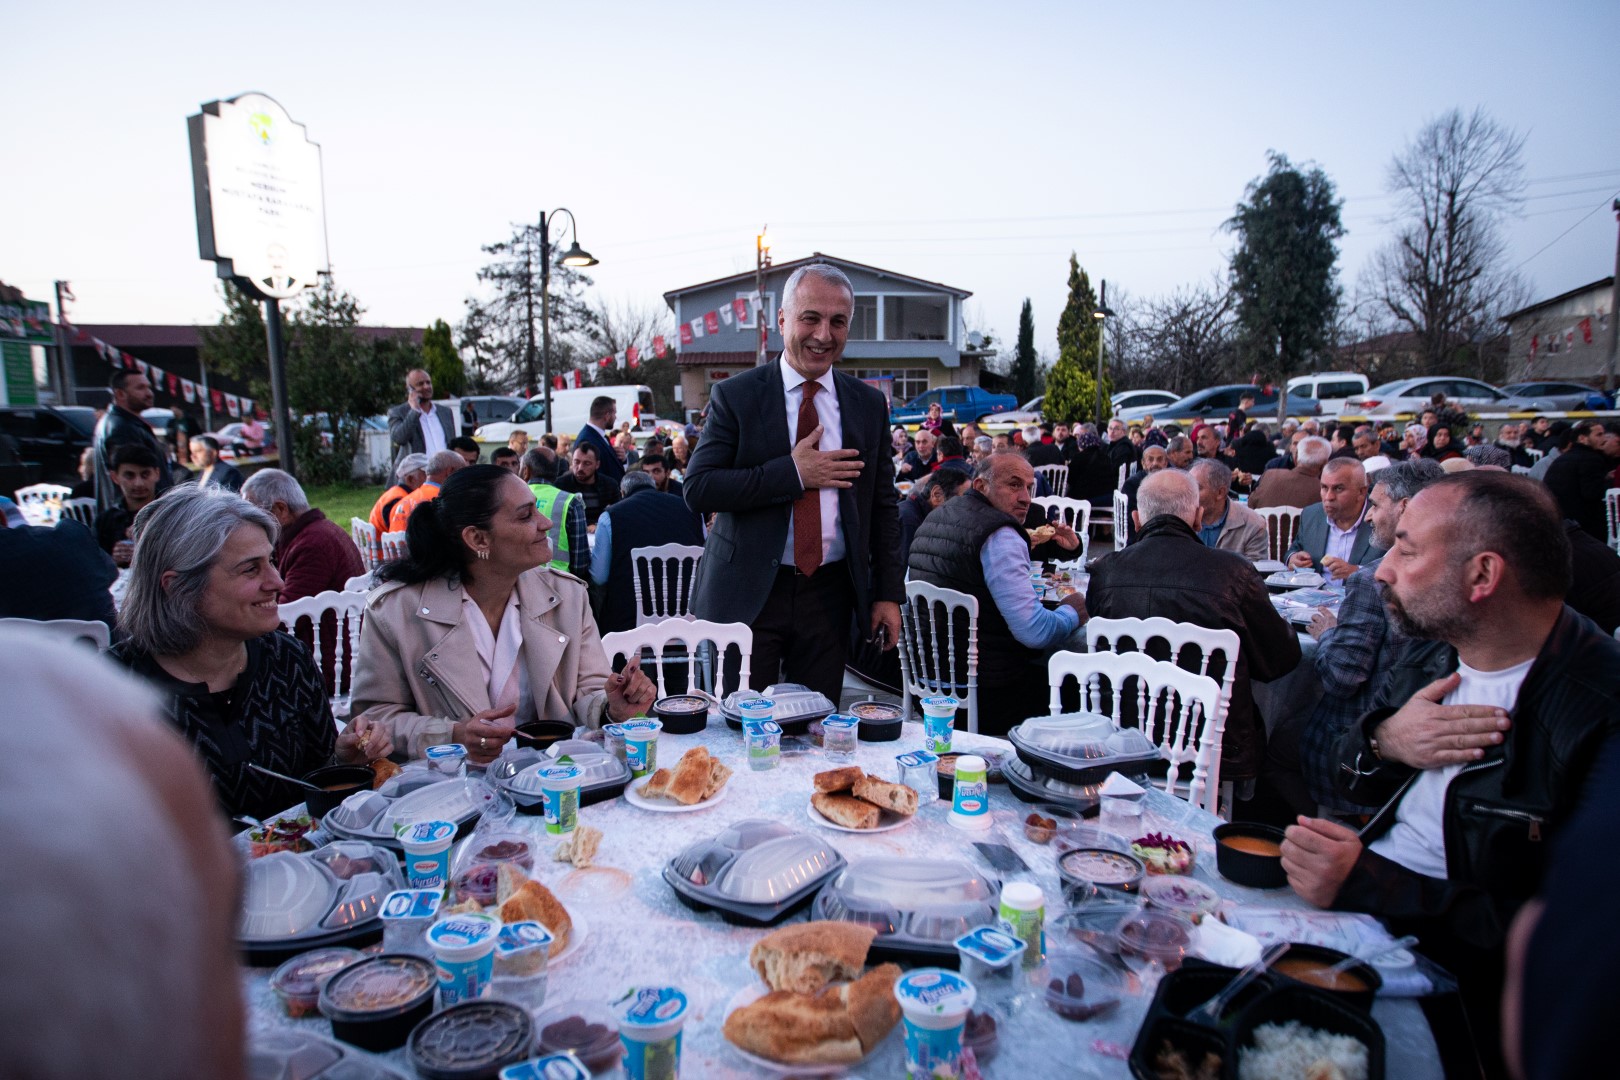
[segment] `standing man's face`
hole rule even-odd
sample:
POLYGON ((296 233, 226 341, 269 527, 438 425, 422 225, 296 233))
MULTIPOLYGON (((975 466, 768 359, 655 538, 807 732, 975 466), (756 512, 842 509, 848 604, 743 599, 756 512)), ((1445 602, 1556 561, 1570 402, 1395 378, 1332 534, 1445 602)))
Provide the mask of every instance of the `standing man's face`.
POLYGON ((808 275, 800 280, 792 295, 787 297, 778 317, 786 358, 795 371, 808 380, 820 379, 841 359, 847 341, 852 310, 852 295, 839 285, 818 276, 808 275))
POLYGON ((1070 428, 1068 424, 1059 423, 1054 425, 1054 440, 1059 443, 1066 442, 1070 436, 1070 428))
POLYGON ((1115 442, 1125 437, 1126 431, 1124 424, 1118 420, 1111 420, 1108 426, 1108 433, 1110 442, 1115 442))
POLYGON ((115 401, 120 407, 137 414, 153 406, 154 396, 153 388, 147 376, 137 373, 125 379, 122 389, 114 392, 115 401))
POLYGON ((426 371, 418 370, 410 372, 407 376, 406 383, 409 402, 419 408, 431 403, 433 395, 433 385, 431 377, 426 371))

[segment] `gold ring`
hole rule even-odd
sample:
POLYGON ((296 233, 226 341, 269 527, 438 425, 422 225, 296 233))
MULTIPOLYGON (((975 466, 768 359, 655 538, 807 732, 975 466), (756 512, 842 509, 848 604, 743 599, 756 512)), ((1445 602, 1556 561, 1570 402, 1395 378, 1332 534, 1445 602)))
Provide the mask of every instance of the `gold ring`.
POLYGON ((487 748, 487 738, 481 736, 479 740, 479 745, 481 749, 487 748))

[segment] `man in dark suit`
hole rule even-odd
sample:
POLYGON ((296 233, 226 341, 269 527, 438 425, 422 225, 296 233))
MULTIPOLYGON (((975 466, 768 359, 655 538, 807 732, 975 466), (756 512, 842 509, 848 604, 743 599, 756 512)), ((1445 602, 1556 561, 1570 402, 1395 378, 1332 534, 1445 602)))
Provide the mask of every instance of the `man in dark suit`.
POLYGON ((886 649, 898 640, 903 571, 886 402, 880 392, 835 369, 848 337, 854 290, 843 273, 830 265, 814 264, 799 268, 786 283, 778 320, 785 348, 780 358, 716 385, 702 438, 690 461, 685 483, 686 503, 700 514, 717 514, 695 582, 692 609, 699 619, 750 624, 753 631, 752 685, 763 688, 784 675, 839 702, 853 614, 862 632, 880 636, 886 649))
POLYGON ((1347 578, 1369 560, 1385 553, 1375 543, 1371 524, 1366 515, 1368 483, 1364 468, 1356 458, 1333 458, 1323 467, 1319 484, 1320 501, 1304 507, 1293 541, 1284 560, 1295 569, 1314 569, 1337 581, 1347 578))
POLYGON ((150 450, 157 460, 156 492, 166 490, 173 482, 166 449, 151 426, 141 415, 142 411, 152 407, 154 398, 153 389, 148 377, 137 370, 121 370, 115 372, 108 381, 114 401, 97 425, 94 438, 98 508, 103 511, 121 502, 121 491, 112 478, 115 453, 124 446, 140 446, 150 450))
POLYGON ((394 466, 408 453, 421 453, 431 458, 434 453, 447 449, 455 436, 454 419, 448 406, 433 404, 433 385, 431 377, 424 369, 413 369, 406 375, 407 401, 391 408, 388 415, 388 425, 394 449, 394 466))
POLYGON ((574 443, 575 448, 585 445, 592 446, 596 451, 599 471, 611 484, 616 494, 625 471, 625 464, 617 455, 607 434, 616 422, 616 403, 612 397, 601 395, 592 400, 590 411, 590 418, 580 431, 574 443))

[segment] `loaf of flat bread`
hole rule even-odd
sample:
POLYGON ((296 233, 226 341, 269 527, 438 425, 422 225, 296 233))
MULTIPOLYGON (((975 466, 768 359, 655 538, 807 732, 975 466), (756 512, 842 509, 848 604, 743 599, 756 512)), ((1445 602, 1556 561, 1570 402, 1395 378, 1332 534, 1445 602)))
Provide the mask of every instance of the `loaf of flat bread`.
POLYGON ((573 832, 558 845, 553 856, 555 861, 568 862, 577 868, 589 868, 592 864, 603 837, 602 831, 586 824, 580 823, 573 832))
POLYGON ((717 758, 711 758, 709 781, 702 798, 706 800, 715 796, 731 777, 733 770, 724 764, 717 758))
POLYGON ((659 798, 667 796, 669 792, 669 787, 673 777, 672 771, 667 768, 660 768, 655 770, 638 790, 643 795, 650 798, 659 798))
POLYGON ((849 766, 816 773, 813 779, 816 791, 826 793, 848 792, 865 774, 859 766, 849 766))
POLYGON ((897 965, 885 963, 851 984, 827 987, 815 995, 783 990, 773 991, 726 1017, 722 1033, 728 1041, 747 1051, 784 1064, 853 1064, 872 1051, 893 1029, 901 1014, 892 989, 901 972, 897 965))
POLYGON ((887 963, 873 969, 853 983, 838 988, 846 1003, 848 1014, 864 1052, 869 1053, 893 1028, 900 1018, 901 1011, 894 993, 894 986, 901 974, 899 965, 887 963))
POLYGON ((684 805, 693 805, 702 800, 710 782, 712 758, 706 748, 699 746, 687 750, 676 765, 665 794, 684 805))
POLYGON ((853 829, 876 829, 880 819, 880 810, 876 805, 845 794, 818 793, 812 795, 812 806, 826 818, 836 824, 853 829))
POLYGON ((907 817, 914 815, 918 808, 918 792, 911 787, 885 781, 869 775, 864 775, 852 785, 854 797, 907 817))
POLYGON ((553 958, 566 948, 571 934, 572 922, 566 909, 550 890, 540 883, 528 878, 516 865, 503 863, 499 868, 497 878, 497 900, 501 922, 539 921, 554 935, 547 954, 553 958))
POLYGON ((857 979, 863 970, 868 950, 877 933, 874 928, 852 923, 829 921, 813 921, 779 929, 756 942, 749 954, 750 964, 771 990, 789 990, 805 994, 817 992, 831 981, 857 979))

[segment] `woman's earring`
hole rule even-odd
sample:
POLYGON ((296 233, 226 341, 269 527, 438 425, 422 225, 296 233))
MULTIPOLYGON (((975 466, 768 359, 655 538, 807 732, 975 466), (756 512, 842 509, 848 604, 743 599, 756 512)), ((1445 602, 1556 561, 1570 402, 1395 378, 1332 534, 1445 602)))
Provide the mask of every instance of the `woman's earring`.
POLYGON ((486 560, 490 557, 488 549, 479 549, 477 552, 477 557, 482 560, 486 560))

